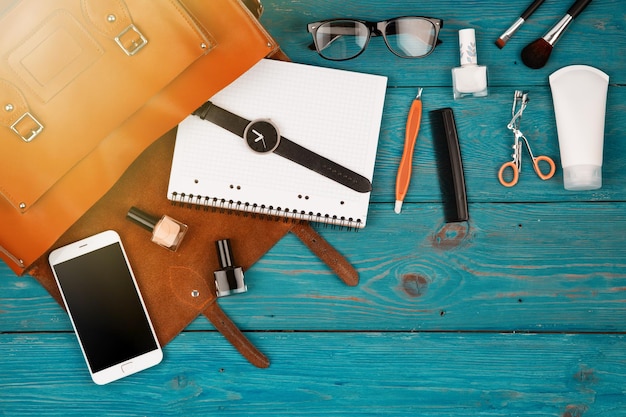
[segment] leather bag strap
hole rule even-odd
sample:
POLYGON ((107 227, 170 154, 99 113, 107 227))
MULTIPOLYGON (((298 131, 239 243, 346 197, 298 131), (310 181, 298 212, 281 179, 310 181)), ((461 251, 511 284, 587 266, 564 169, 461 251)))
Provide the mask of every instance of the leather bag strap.
POLYGON ((214 301, 203 313, 222 335, 252 364, 260 368, 265 368, 269 367, 270 363, 269 359, 252 344, 223 311, 214 301))
POLYGON ((341 254, 312 228, 309 223, 301 222, 292 227, 291 232, 295 235, 319 258, 336 273, 339 278, 346 284, 350 286, 356 286, 359 281, 359 275, 357 271, 342 254, 341 254))

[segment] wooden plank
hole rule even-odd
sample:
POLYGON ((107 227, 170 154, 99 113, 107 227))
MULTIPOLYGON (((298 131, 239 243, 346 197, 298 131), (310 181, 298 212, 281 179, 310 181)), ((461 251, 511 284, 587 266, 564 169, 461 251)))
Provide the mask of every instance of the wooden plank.
POLYGON ((626 64, 621 51, 626 50, 626 37, 617 35, 623 30, 623 23, 626 16, 626 4, 621 0, 607 0, 592 3, 575 21, 555 47, 547 65, 540 70, 531 70, 521 63, 520 53, 524 46, 540 37, 564 15, 570 4, 561 2, 545 2, 501 51, 493 43, 519 15, 525 6, 519 3, 488 0, 419 2, 399 0, 380 2, 368 0, 359 1, 305 0, 264 0, 265 12, 261 20, 293 61, 390 76, 390 86, 451 86, 450 68, 458 66, 458 30, 471 26, 477 30, 478 62, 488 66, 490 83, 494 86, 509 86, 518 84, 529 86, 547 85, 547 75, 566 65, 579 64, 606 67, 616 84, 626 84, 626 64), (378 21, 404 15, 423 15, 443 19, 445 24, 439 36, 443 42, 431 55, 423 59, 411 60, 396 58, 386 48, 381 38, 373 39, 365 53, 356 59, 340 62, 324 60, 308 47, 313 40, 305 28, 308 23, 327 19, 344 17, 378 21))
MULTIPOLYGON (((587 203, 549 204, 470 203, 470 223, 445 224, 441 204, 408 204, 400 215, 394 214, 391 204, 374 204, 371 208, 371 223, 364 230, 353 232, 321 227, 320 232, 356 266, 361 275, 361 283, 355 288, 346 286, 293 236, 288 236, 246 273, 249 293, 221 299, 220 303, 238 325, 250 330, 385 330, 410 331, 415 329, 448 330, 621 331, 626 317, 626 254, 622 231, 626 223, 626 203, 594 203, 592 210, 587 203)), ((65 314, 30 278, 13 278, 5 265, 1 270, 0 331, 70 330, 65 314)), ((212 328, 205 319, 194 322, 193 329, 212 328)))
POLYGON ((569 4, 547 1, 502 51, 492 43, 520 12, 523 5, 492 0, 421 2, 391 1, 263 0, 265 11, 262 21, 293 61, 389 76, 368 228, 357 233, 322 227, 319 232, 352 261, 362 275, 357 288, 345 286, 292 235, 281 241, 246 274, 250 292, 219 300, 221 306, 273 363, 268 370, 256 369, 246 361, 201 317, 165 348, 164 364, 107 387, 97 387, 90 380, 66 314, 31 277, 15 277, 4 264, 0 268, 0 416, 53 415, 350 415, 491 416, 536 415, 578 417, 624 415, 626 366, 624 323, 626 316, 626 262, 623 233, 626 216, 625 174, 626 90, 625 36, 626 2, 618 0, 593 1, 558 43, 546 68, 531 71, 521 63, 519 52, 561 17, 569 4), (563 188, 548 74, 570 63, 596 66, 610 75, 603 188, 593 192, 566 192, 563 188), (432 135, 427 115, 417 142, 414 177, 402 215, 393 214, 395 172, 402 148, 406 113, 417 87, 424 87, 425 111, 449 106, 455 109, 470 203, 470 223, 455 225, 444 224, 432 135), (305 29, 308 22, 341 16, 380 20, 403 15, 425 15, 443 18, 442 43, 429 58, 404 61, 388 52, 380 38, 373 39, 364 56, 341 63, 326 61, 307 48, 312 39, 305 29), (531 100, 521 125, 537 153, 551 155, 559 166, 555 178, 543 183, 534 176, 526 154, 520 184, 507 190, 496 182, 497 167, 509 158, 511 137, 506 128, 514 89, 529 89, 531 100), (477 28, 479 62, 489 67, 490 95, 488 99, 452 101, 450 69, 458 65, 457 30, 466 27, 477 28))
POLYGON ((275 329, 301 329, 297 323, 301 320, 305 329, 393 329, 397 330, 434 329, 585 331, 622 331, 626 315, 624 295, 626 280, 623 243, 624 205, 620 203, 596 203, 590 211, 585 204, 550 205, 526 204, 470 204, 470 224, 444 224, 440 205, 411 205, 399 216, 394 213, 391 204, 373 206, 371 225, 355 234, 329 229, 321 233, 353 262, 362 275, 358 288, 347 289, 310 255, 301 251, 301 244, 293 239, 285 239, 277 249, 262 259, 249 274, 249 285, 264 302, 249 311, 245 305, 236 299, 226 299, 220 302, 244 328, 256 329, 255 322, 264 321, 275 329), (256 280, 250 273, 259 271, 264 274, 256 280), (280 291, 289 291, 289 296, 281 295, 280 291))
MULTIPOLYGON (((626 163, 626 141, 621 139, 626 136, 626 88, 611 86, 607 104, 602 188, 594 191, 576 192, 564 190, 555 118, 551 94, 549 87, 533 87, 528 90, 530 100, 521 123, 521 129, 530 141, 533 151, 537 155, 548 155, 555 161, 557 168, 555 176, 550 180, 542 181, 535 175, 527 149, 523 149, 522 168, 519 183, 513 188, 505 188, 498 182, 497 173, 502 164, 511 160, 513 135, 506 127, 510 120, 514 89, 523 89, 527 86, 521 82, 510 87, 492 88, 488 99, 453 101, 451 88, 425 88, 422 94, 424 114, 414 154, 412 178, 406 201, 413 202, 440 201, 440 179, 437 169, 438 155, 436 151, 428 112, 445 107, 453 108, 458 131, 469 202, 543 202, 566 201, 626 201, 626 172, 622 168, 626 163)), ((393 202, 395 198, 395 181, 403 147, 407 113, 417 88, 390 88, 387 94, 373 183, 372 200, 376 202, 393 202)))
POLYGON ((253 333, 248 336, 269 354, 273 364, 267 369, 258 369, 247 363, 217 333, 184 333, 165 348, 165 361, 156 367, 112 384, 101 387, 91 383, 76 341, 71 334, 0 335, 0 354, 3 370, 0 374, 0 414, 9 416, 80 415, 128 416, 133 415, 251 415, 260 416, 309 415, 376 416, 380 415, 461 416, 475 415, 506 416, 516 415, 585 417, 621 415, 626 405, 623 381, 626 370, 626 340, 625 335, 401 333, 346 333, 338 337, 333 333, 253 333))

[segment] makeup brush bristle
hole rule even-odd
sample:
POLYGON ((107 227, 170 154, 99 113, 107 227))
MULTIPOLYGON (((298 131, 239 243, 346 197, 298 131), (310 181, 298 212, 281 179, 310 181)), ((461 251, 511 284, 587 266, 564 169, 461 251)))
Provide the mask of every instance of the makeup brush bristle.
POLYGON ((526 46, 521 53, 521 57, 524 64, 530 68, 535 69, 542 68, 547 62, 554 47, 543 38, 539 38, 526 46))
POLYGON ((505 46, 506 42, 501 38, 499 38, 495 41, 495 45, 500 49, 501 49, 505 46))

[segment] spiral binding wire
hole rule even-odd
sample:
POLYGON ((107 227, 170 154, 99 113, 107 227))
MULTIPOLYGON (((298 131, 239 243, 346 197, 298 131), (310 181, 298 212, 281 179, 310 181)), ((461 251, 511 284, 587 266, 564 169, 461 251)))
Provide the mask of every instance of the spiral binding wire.
POLYGON ((238 201, 228 200, 221 198, 190 194, 173 192, 170 198, 172 204, 186 208, 237 215, 248 216, 255 218, 277 221, 285 221, 302 222, 307 221, 350 230, 353 229, 357 230, 362 227, 362 223, 361 219, 357 219, 333 216, 325 214, 301 211, 294 209, 285 208, 254 204, 238 201))

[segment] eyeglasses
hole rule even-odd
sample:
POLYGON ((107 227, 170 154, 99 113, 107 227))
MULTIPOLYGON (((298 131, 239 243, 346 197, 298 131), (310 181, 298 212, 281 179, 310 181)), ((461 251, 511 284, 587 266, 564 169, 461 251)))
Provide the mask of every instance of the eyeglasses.
POLYGON ((444 26, 441 19, 417 16, 405 16, 379 22, 373 22, 350 19, 333 19, 308 24, 307 29, 312 35, 315 48, 320 56, 329 60, 340 61, 354 58, 362 53, 368 45, 371 36, 382 36, 389 50, 396 55, 403 58, 421 58, 429 55, 441 41, 438 39, 439 29, 444 26))

